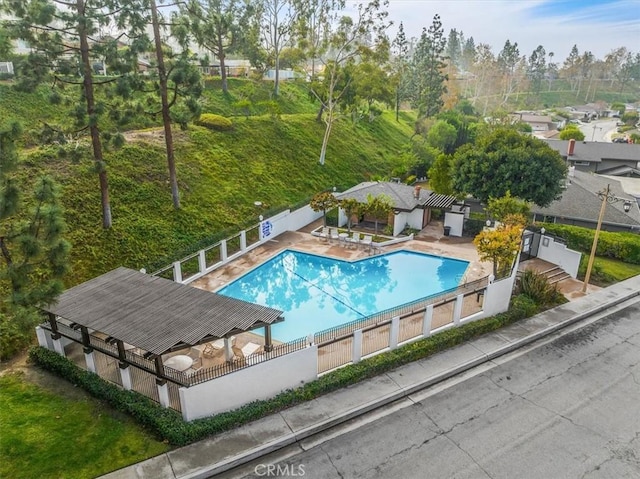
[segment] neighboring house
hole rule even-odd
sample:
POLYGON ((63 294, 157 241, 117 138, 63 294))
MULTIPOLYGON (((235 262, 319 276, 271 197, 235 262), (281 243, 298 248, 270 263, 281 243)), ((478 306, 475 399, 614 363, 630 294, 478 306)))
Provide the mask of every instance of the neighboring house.
MULTIPOLYGON (((419 186, 410 186, 405 184, 392 182, 363 182, 335 196, 339 199, 352 198, 361 203, 366 203, 370 195, 374 197, 384 195, 390 199, 393 205, 393 211, 386 220, 378 220, 379 225, 393 225, 393 236, 400 234, 406 226, 416 229, 421 230, 432 220, 432 209, 449 209, 456 201, 456 197, 439 194, 419 186)), ((359 218, 355 218, 355 224, 362 222, 371 222, 375 220, 362 214, 359 218)), ((345 224, 347 220, 344 212, 340 209, 340 225, 345 224)))
POLYGON ((618 176, 640 176, 640 145, 635 144, 600 142, 580 142, 572 140, 556 140, 544 139, 549 146, 560 153, 569 166, 574 166, 576 170, 618 176))
POLYGON ((620 182, 614 179, 608 178, 570 168, 566 186, 560 199, 553 202, 547 207, 541 207, 534 205, 531 210, 535 221, 540 221, 574 225, 591 228, 595 228, 602 205, 602 201, 598 196, 598 192, 604 191, 609 183, 611 193, 622 200, 607 205, 601 229, 611 231, 627 231, 640 232, 640 209, 635 197, 625 192, 620 182), (624 211, 625 200, 631 202, 631 208, 628 213, 624 211))
POLYGON ((550 116, 519 113, 517 112, 511 116, 513 120, 522 122, 530 125, 534 134, 542 132, 546 132, 557 131, 557 125, 550 116))

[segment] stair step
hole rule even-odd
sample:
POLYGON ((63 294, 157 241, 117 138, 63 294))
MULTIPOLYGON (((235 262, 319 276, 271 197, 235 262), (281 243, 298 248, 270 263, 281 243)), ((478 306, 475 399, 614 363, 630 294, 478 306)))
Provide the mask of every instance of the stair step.
POLYGON ((572 277, 567 273, 562 274, 564 275, 560 275, 549 280, 549 284, 554 284, 562 281, 572 277))

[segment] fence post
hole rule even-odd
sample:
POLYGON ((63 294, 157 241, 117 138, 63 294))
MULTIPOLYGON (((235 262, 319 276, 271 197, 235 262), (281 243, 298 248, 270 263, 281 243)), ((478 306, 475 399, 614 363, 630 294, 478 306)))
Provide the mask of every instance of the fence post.
POLYGON ((227 252, 227 243, 226 239, 222 239, 220 243, 220 254, 221 260, 222 262, 226 262, 228 257, 227 252))
POLYGON ((246 241, 246 230, 242 230, 240 233, 240 250, 242 251, 246 250, 247 246, 246 241))
POLYGON ((170 401, 167 383, 166 380, 161 379, 157 379, 156 382, 157 387, 159 396, 159 401, 161 406, 165 408, 170 408, 170 401))
POLYGON ((129 365, 125 363, 119 363, 119 370, 122 383, 123 389, 128 390, 132 390, 132 382, 131 378, 129 365))
POLYGON ((174 282, 181 283, 182 283, 182 279, 181 266, 180 261, 177 261, 173 263, 173 270, 174 282))
POLYGON ((423 329, 422 333, 423 337, 429 337, 431 334, 431 328, 433 316, 433 312, 434 308, 433 304, 429 304, 426 308, 423 319, 423 329))
POLYGON ((352 347, 353 345, 352 356, 352 361, 354 364, 360 362, 362 355, 362 343, 363 337, 362 330, 357 330, 353 332, 353 342, 352 347))
POLYGON ((198 253, 199 272, 201 273, 205 273, 206 269, 206 261, 205 250, 200 250, 198 253))
POLYGON ((389 348, 392 350, 398 348, 399 330, 399 326, 400 316, 394 316, 391 321, 390 330, 389 348))
POLYGON ((94 354, 92 348, 88 353, 86 348, 84 351, 84 354, 85 360, 87 367, 88 372, 97 373, 97 369, 95 363, 95 359, 94 354))
POLYGON ((456 296, 456 300, 454 306, 453 317, 453 321, 454 325, 458 326, 460 323, 461 316, 464 297, 464 294, 460 294, 456 296))

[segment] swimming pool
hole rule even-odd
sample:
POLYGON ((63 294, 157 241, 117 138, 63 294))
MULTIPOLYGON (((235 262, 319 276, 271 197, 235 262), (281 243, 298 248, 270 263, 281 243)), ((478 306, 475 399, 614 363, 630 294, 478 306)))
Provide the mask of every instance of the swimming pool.
POLYGON ((216 292, 223 295, 278 309, 284 312, 285 321, 272 326, 272 335, 274 339, 285 342, 368 316, 374 313, 457 287, 470 262, 404 250, 354 261, 344 261, 290 250, 286 250, 216 292))

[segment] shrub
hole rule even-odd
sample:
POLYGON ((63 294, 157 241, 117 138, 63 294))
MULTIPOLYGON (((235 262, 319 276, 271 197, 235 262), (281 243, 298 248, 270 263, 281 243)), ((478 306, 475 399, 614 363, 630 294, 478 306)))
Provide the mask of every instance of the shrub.
MULTIPOLYGON (((617 259, 632 264, 640 264, 640 235, 629 232, 615 232, 601 231, 599 237, 596 255, 617 259)), ((562 238, 566 241, 569 248, 589 254, 593 241, 595 231, 592 229, 554 223, 544 223, 546 231, 562 238)))
POLYGON ((230 119, 227 118, 220 115, 206 113, 201 115, 199 119, 195 121, 195 124, 202 126, 215 131, 227 131, 232 129, 233 125, 230 119))
POLYGON ((555 286, 551 285, 545 275, 531 270, 525 270, 519 280, 518 287, 519 294, 520 292, 523 297, 530 299, 534 304, 545 305, 552 304, 557 301, 558 295, 560 294, 555 286))
POLYGON ((496 330, 537 313, 540 307, 527 295, 517 295, 512 299, 509 311, 488 318, 472 322, 405 345, 397 349, 374 356, 331 372, 295 390, 287 390, 268 400, 255 401, 236 410, 185 423, 180 414, 173 410, 163 408, 149 399, 135 392, 123 390, 94 374, 79 368, 69 360, 48 349, 37 347, 31 348, 30 357, 35 363, 81 387, 97 398, 106 400, 118 410, 128 413, 144 426, 150 429, 161 438, 176 446, 182 446, 214 434, 222 432, 319 396, 391 370, 408 363, 424 358, 478 336, 496 330))

